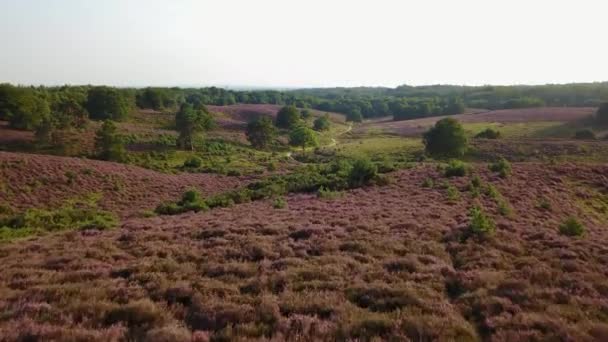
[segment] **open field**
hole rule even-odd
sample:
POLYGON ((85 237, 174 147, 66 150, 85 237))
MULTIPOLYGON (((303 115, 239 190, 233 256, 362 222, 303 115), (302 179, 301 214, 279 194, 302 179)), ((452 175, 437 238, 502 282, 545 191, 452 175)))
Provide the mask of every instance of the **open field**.
MULTIPOLYGON (((262 115, 275 117, 280 105, 208 106, 217 125, 200 137, 194 150, 176 148, 175 113, 140 109, 116 126, 127 151, 123 163, 41 154, 66 152, 39 148, 32 133, 1 127, 3 148, 15 152, 0 152, 0 222, 11 225, 0 228, 0 340, 147 341, 228 341, 232 340, 369 341, 391 340, 416 341, 601 341, 608 338, 608 167, 608 142, 600 139, 571 139, 575 131, 589 127, 591 108, 551 108, 495 111, 451 116, 461 121, 470 146, 461 159, 468 162, 463 175, 447 178, 447 160, 428 158, 420 135, 439 119, 428 118, 398 122, 375 120, 359 123, 345 122, 343 115, 333 114, 330 129, 314 133, 319 145, 304 149, 287 145, 289 130, 277 129, 278 137, 268 149, 256 149, 248 143, 244 130, 248 121, 262 115), (95 223, 70 226, 62 222, 81 212, 79 199, 95 195, 99 202, 88 212, 95 223), (473 233, 474 208, 480 208, 495 230, 489 234, 473 233), (566 236, 561 228, 569 217, 585 228, 580 236, 566 236), (502 157, 510 161, 508 173, 502 176, 487 167, 502 157), (500 131, 500 139, 478 139, 473 136, 488 127, 500 131), (352 172, 360 164, 359 173, 373 173, 371 181, 354 183, 361 175, 352 172), (21 220, 60 228, 19 226, 21 220)), ((94 121, 75 133, 82 151, 91 151, 100 122, 94 121)), ((598 135, 605 131, 593 126, 598 135)))
MULTIPOLYGON (((553 125, 547 123, 555 123, 555 125, 566 122, 571 122, 587 118, 595 112, 596 108, 573 108, 551 107, 545 107, 541 108, 517 109, 499 110, 473 114, 463 114, 450 116, 460 121, 464 124, 490 124, 501 127, 502 126, 510 127, 514 125, 527 126, 531 123, 540 125, 542 128, 553 125)), ((443 117, 430 117, 420 119, 397 121, 388 120, 383 122, 373 121, 367 124, 360 125, 355 131, 357 133, 377 132, 394 134, 402 136, 416 136, 421 134, 443 117)))
POLYGON ((309 195, 289 195, 286 209, 274 209, 267 200, 204 213, 126 220, 119 229, 101 232, 69 232, 0 246, 0 305, 3 313, 0 332, 8 341, 34 335, 45 340, 69 336, 73 339, 97 341, 121 340, 123 335, 155 341, 168 336, 173 341, 205 340, 209 338, 260 338, 314 340, 393 338, 417 340, 467 340, 489 339, 501 341, 563 339, 576 341, 601 340, 607 336, 607 243, 605 197, 593 190, 608 191, 605 166, 552 165, 524 163, 515 165, 511 179, 500 179, 481 165, 474 170, 485 184, 492 184, 513 210, 508 216, 500 215, 496 198, 484 194, 474 199, 467 187, 470 177, 445 180, 461 193, 456 201, 448 199, 441 176, 431 164, 394 173, 391 185, 353 190, 334 200, 320 200, 309 195), (477 201, 497 220, 497 234, 487 239, 466 238, 467 208, 477 201), (587 227, 587 236, 573 239, 558 234, 559 223, 570 214, 580 216, 587 227), (424 179, 433 178, 438 187, 422 188, 424 179))
POLYGON ((178 197, 191 186, 199 189, 206 195, 233 188, 242 182, 239 178, 207 174, 184 173, 176 175, 164 174, 134 166, 108 162, 74 158, 0 152, 0 203, 16 210, 39 207, 56 206, 67 200, 82 197, 92 193, 101 193, 100 206, 125 217, 139 214, 143 211, 153 209, 158 203, 178 197))

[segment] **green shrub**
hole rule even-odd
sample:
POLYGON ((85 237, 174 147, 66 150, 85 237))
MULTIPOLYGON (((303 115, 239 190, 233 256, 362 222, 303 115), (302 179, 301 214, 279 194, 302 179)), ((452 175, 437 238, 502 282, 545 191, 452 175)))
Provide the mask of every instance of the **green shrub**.
POLYGON ((97 203, 100 197, 96 194, 81 199, 70 200, 60 207, 56 209, 43 209, 31 208, 22 213, 10 216, 6 216, 0 217, 0 240, 8 240, 27 236, 31 235, 57 231, 91 229, 103 230, 112 228, 116 226, 118 222, 117 217, 112 213, 97 208, 97 203))
POLYGON ((422 184, 422 187, 429 188, 433 188, 434 186, 434 182, 432 178, 426 177, 422 184))
POLYGON ((447 177, 458 177, 465 176, 467 173, 469 168, 467 164, 461 161, 457 160, 450 160, 444 171, 444 175, 447 177))
POLYGON ((448 199, 450 202, 454 202, 457 201, 460 197, 460 193, 457 188, 452 185, 450 185, 449 187, 448 185, 447 192, 448 199))
POLYGON ((476 188, 480 188, 482 184, 481 178, 477 175, 476 175, 474 176, 473 176, 470 183, 472 187, 476 188))
POLYGON ((491 128, 486 128, 486 129, 482 131, 475 135, 476 140, 477 139, 481 138, 482 139, 497 139, 501 137, 501 133, 497 130, 495 130, 491 128))
POLYGON ((506 200, 502 199, 498 201, 498 209, 500 214, 504 216, 510 216, 512 213, 512 209, 508 202, 506 200))
POLYGON ((495 232, 495 224, 491 217, 487 216, 479 206, 475 206, 471 208, 469 215, 470 216, 470 220, 469 229, 472 234, 484 236, 491 235, 495 232))
POLYGON ((489 169, 493 172, 498 172, 500 177, 504 178, 508 177, 511 173, 512 170, 511 165, 506 159, 502 158, 501 157, 498 161, 489 165, 489 169))
POLYGON ((377 175, 377 167, 370 161, 366 159, 358 159, 352 164, 352 168, 348 177, 348 182, 350 186, 354 188, 369 184, 377 175))
POLYGON ((194 156, 189 158, 184 162, 183 166, 186 168, 199 168, 202 166, 202 162, 201 158, 194 156))
POLYGON ((282 197, 277 197, 273 202, 273 208, 278 209, 286 208, 287 204, 286 200, 282 197))
POLYGON ((333 191, 322 186, 321 186, 317 192, 317 197, 323 199, 333 199, 337 198, 342 195, 342 192, 337 191, 333 191))
POLYGON ((595 134, 592 130, 588 129, 584 129, 576 132, 574 136, 575 139, 584 140, 594 140, 596 139, 596 135, 595 134))
POLYGON ((487 195, 491 198, 497 200, 501 198, 501 195, 497 188, 491 184, 488 184, 485 190, 486 195, 487 195))
POLYGON ((461 124, 456 120, 452 118, 445 118, 438 121, 433 128, 432 128, 423 135, 423 142, 425 146, 425 151, 432 156, 445 157, 461 157, 466 152, 468 141, 464 130, 461 124))
POLYGON ((582 236, 585 232, 585 228, 582 223, 580 223, 577 219, 573 217, 569 217, 561 224, 559 228, 559 232, 563 235, 570 236, 582 236))

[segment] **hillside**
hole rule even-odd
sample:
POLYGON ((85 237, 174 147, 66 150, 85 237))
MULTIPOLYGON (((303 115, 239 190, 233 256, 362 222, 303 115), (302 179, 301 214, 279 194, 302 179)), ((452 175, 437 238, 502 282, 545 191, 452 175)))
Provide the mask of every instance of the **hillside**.
POLYGON ((422 165, 393 173, 391 185, 356 189, 328 201, 309 195, 289 195, 286 209, 273 209, 270 201, 259 201, 204 213, 126 220, 118 230, 70 232, 0 246, 0 304, 5 314, 0 323, 0 334, 10 341, 32 335, 45 340, 67 338, 92 341, 120 340, 123 335, 155 341, 203 341, 210 337, 231 339, 235 337, 313 340, 353 338, 401 338, 405 340, 564 340, 581 341, 602 340, 608 336, 606 317, 608 235, 606 229, 607 166, 595 165, 515 163, 512 177, 503 180, 480 165, 473 172, 481 177, 483 187, 492 184, 498 194, 473 197, 468 187, 469 177, 446 179, 431 165, 422 165), (488 238, 467 237, 468 209, 475 202, 482 204, 497 222, 496 234, 488 238), (582 218, 588 233, 580 239, 559 235, 558 227, 569 214, 582 218), (459 197, 450 199, 443 181, 458 189, 459 197), (500 215, 499 200, 511 206, 510 215, 500 215), (434 179, 437 186, 428 189, 422 186, 426 178, 434 179))

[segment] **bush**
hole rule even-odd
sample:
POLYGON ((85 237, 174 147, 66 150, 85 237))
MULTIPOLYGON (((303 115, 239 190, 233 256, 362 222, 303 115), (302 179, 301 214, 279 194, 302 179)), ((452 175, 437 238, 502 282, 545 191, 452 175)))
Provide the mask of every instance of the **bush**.
POLYGON ((466 175, 468 171, 469 168, 467 164, 461 161, 457 160, 450 160, 444 171, 444 175, 447 177, 461 177, 466 175))
POLYGON ((202 165, 202 161, 199 157, 193 156, 186 160, 183 165, 186 168, 200 168, 202 165))
POLYGON ((596 135, 595 134, 592 130, 588 129, 582 129, 584 130, 580 130, 575 133, 574 138, 580 140, 594 140, 596 139, 596 135))
POLYGON ((286 208, 287 204, 286 200, 282 197, 277 197, 273 202, 273 208, 278 209, 286 208))
POLYGON ((315 119, 313 124, 314 130, 319 131, 324 131, 329 130, 331 124, 329 118, 330 117, 326 114, 315 119))
POLYGON ((500 177, 505 178, 509 176, 510 175, 512 170, 511 165, 506 159, 502 158, 496 162, 489 165, 489 169, 493 172, 498 172, 500 177))
POLYGON ((31 208, 20 214, 12 215, 4 215, 0 217, 0 241, 5 240, 50 232, 69 230, 93 229, 102 230, 113 228, 117 225, 118 221, 114 214, 97 208, 97 203, 100 197, 96 194, 84 198, 68 201, 63 205, 56 209, 41 209, 31 208))
POLYGON ((480 139, 478 138, 485 139, 496 139, 500 138, 501 134, 500 131, 492 129, 493 128, 486 128, 486 129, 482 131, 475 135, 475 138, 480 139))
POLYGON ((272 144, 275 138, 276 134, 276 130, 272 122, 271 118, 267 117, 262 117, 257 119, 250 122, 247 126, 246 135, 248 140, 253 147, 260 148, 265 148, 272 144))
POLYGON ((604 125, 608 124, 608 102, 603 102, 605 103, 601 103, 596 114, 596 119, 599 124, 604 125))
POLYGON ((581 236, 585 233, 585 228, 577 219, 573 217, 569 217, 561 224, 559 228, 559 232, 563 235, 570 236, 581 236))
POLYGON ((444 157, 461 157, 466 151, 468 143, 465 132, 461 124, 456 120, 452 118, 445 118, 438 121, 433 128, 432 128, 423 135, 423 144, 424 142, 426 152, 433 156, 444 157))
POLYGON ((422 184, 422 187, 429 188, 433 188, 434 186, 434 182, 432 178, 425 178, 425 179, 422 184))
POLYGON ((176 203, 170 203, 160 204, 155 210, 156 213, 160 215, 173 215, 183 213, 189 211, 193 211, 197 212, 209 209, 209 207, 203 199, 201 195, 198 191, 194 189, 190 189, 183 194, 181 200, 176 203))
POLYGON ((352 164, 352 168, 349 174, 348 178, 348 182, 351 188, 358 187, 369 184, 377 175, 377 167, 370 161, 366 159, 358 159, 352 164))
POLYGON ((447 192, 448 199, 450 202, 454 202, 456 201, 460 198, 460 194, 457 188, 452 185, 450 185, 449 187, 448 185, 447 192))
POLYGON ((486 236, 494 234, 495 228, 495 224, 491 217, 487 216, 480 207, 476 206, 471 208, 469 216, 471 221, 470 220, 469 228, 470 232, 476 235, 486 236))
POLYGON ((300 124, 301 120, 300 114, 295 106, 284 106, 278 113, 275 121, 275 125, 279 128, 287 129, 291 129, 295 127, 300 124))

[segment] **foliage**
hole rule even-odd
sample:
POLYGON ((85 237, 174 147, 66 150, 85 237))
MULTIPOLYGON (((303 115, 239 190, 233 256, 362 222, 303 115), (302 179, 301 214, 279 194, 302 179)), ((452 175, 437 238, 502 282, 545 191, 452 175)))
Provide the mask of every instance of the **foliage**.
POLYGON ((495 224, 491 217, 487 216, 483 211, 481 207, 477 206, 473 206, 470 211, 469 215, 470 219, 469 230, 472 233, 476 235, 483 236, 492 235, 495 230, 495 224))
POLYGON ((451 160, 450 160, 446 167, 445 166, 444 173, 445 177, 460 177, 464 176, 468 173, 469 167, 467 164, 459 160, 453 159, 451 160))
POLYGON ((184 162, 183 166, 186 168, 200 168, 202 164, 202 159, 196 156, 194 156, 189 158, 184 162))
POLYGON ((177 129, 179 133, 178 142, 179 146, 183 149, 189 148, 190 150, 194 150, 194 140, 196 135, 213 127, 214 123, 213 119, 204 105, 193 105, 189 103, 184 103, 176 114, 175 119, 177 129))
POLYGON ((349 185, 354 188, 363 186, 369 184, 377 175, 377 166, 369 160, 365 159, 356 159, 352 165, 352 168, 349 175, 348 180, 349 185))
POLYGON ((360 110, 358 109, 353 109, 353 110, 346 113, 346 120, 349 121, 358 123, 362 122, 363 118, 363 116, 360 110))
POLYGON ((580 140, 594 140, 596 139, 596 135, 595 134, 592 130, 588 129, 585 129, 575 132, 574 138, 580 140))
POLYGON ((330 129, 331 123, 327 114, 324 115, 319 117, 315 119, 313 124, 314 130, 319 131, 325 131, 330 129))
POLYGON ((248 123, 246 133, 247 138, 253 147, 260 148, 265 148, 272 144, 276 136, 276 130, 274 126, 271 118, 265 116, 256 119, 248 123))
POLYGON ((426 152, 433 156, 444 157, 458 157, 463 156, 467 148, 467 139, 462 125, 456 120, 452 118, 445 118, 438 121, 433 128, 432 128, 423 135, 423 144, 424 142, 426 152))
POLYGON ((316 146, 318 145, 318 141, 316 133, 311 129, 303 125, 300 125, 293 129, 289 134, 289 144, 293 146, 301 146, 303 151, 307 147, 316 146))
POLYGON ((603 125, 607 125, 608 123, 608 102, 604 102, 600 104, 596 114, 596 119, 599 124, 603 125))
POLYGON ((31 208, 20 214, 4 216, 0 215, 0 240, 7 240, 46 233, 67 230, 95 229, 102 230, 112 228, 116 226, 118 221, 115 215, 110 212, 98 209, 97 204, 100 198, 99 194, 94 194, 87 197, 68 201, 60 207, 56 209, 43 209, 31 208))
POLYGON ((298 110, 295 106, 285 106, 280 109, 277 115, 275 123, 276 127, 286 129, 293 129, 301 123, 301 118, 300 114, 298 110))
POLYGON ((460 193, 456 187, 452 185, 449 185, 446 191, 448 199, 450 202, 454 202, 458 200, 460 197, 460 193))
POLYGON ((10 126, 14 128, 26 130, 33 130, 40 126, 44 121, 49 119, 50 109, 48 102, 34 88, 16 87, 6 84, 0 84, 0 120, 5 120, 9 121, 10 126))
POLYGON ((568 217, 559 227, 559 231, 562 235, 571 236, 582 236, 585 232, 585 228, 582 223, 581 223, 574 217, 568 217))
POLYGON ((310 110, 306 109, 302 109, 300 112, 300 115, 303 120, 307 120, 311 118, 312 116, 312 112, 310 110))
POLYGON ((434 182, 432 178, 430 178, 426 177, 422 184, 422 187, 429 188, 433 188, 434 186, 434 182))
POLYGON ((133 99, 124 91, 114 88, 101 86, 89 89, 87 98, 86 107, 92 119, 106 120, 109 119, 117 121, 121 121, 126 119, 133 106, 133 99))
POLYGON ((155 212, 160 215, 173 215, 182 213, 190 211, 196 211, 194 212, 203 211, 209 209, 207 204, 198 191, 194 189, 190 189, 183 194, 181 200, 176 203, 167 203, 161 204, 156 207, 155 212))
POLYGON ((287 205, 287 204, 286 200, 282 197, 277 197, 273 202, 273 208, 278 209, 282 209, 286 207, 287 205))
POLYGON ((511 173, 512 169, 511 165, 506 159, 502 158, 499 159, 499 160, 489 165, 489 167, 490 171, 499 173, 500 178, 505 178, 509 176, 511 173))
POLYGON ((482 131, 475 135, 475 138, 490 139, 498 139, 502 136, 501 135, 500 131, 492 129, 493 128, 486 128, 486 129, 482 131))
POLYGON ((97 157, 103 160, 122 162, 126 160, 126 151, 120 137, 117 133, 117 128, 114 122, 110 120, 105 120, 101 127, 96 133, 95 144, 95 148, 97 153, 97 157))

